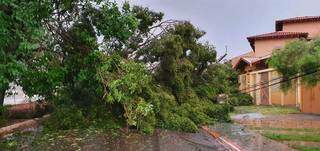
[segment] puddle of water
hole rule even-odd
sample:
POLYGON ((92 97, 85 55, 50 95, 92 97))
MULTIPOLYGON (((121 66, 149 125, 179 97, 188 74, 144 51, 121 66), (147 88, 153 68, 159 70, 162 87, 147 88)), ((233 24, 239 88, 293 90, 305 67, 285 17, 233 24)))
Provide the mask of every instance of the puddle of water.
POLYGON ((243 119, 248 120, 258 119, 265 118, 265 116, 260 113, 249 113, 245 114, 240 114, 233 116, 232 115, 232 119, 241 120, 245 120, 243 119))

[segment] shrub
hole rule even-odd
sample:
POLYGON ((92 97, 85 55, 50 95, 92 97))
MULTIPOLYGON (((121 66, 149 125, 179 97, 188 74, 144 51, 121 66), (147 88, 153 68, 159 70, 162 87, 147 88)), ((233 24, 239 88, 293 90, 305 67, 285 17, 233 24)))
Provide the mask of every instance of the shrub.
POLYGON ((213 104, 205 106, 204 111, 206 114, 217 122, 229 122, 230 120, 229 113, 232 109, 232 106, 231 106, 227 104, 217 105, 219 104, 213 104))
POLYGON ((78 108, 74 106, 58 106, 60 107, 56 107, 56 109, 54 113, 52 114, 51 115, 48 122, 46 123, 46 127, 50 129, 50 130, 54 130, 58 129, 60 130, 79 129, 84 128, 88 126, 89 122, 85 117, 83 111, 78 108))
POLYGON ((204 85, 199 85, 199 86, 195 88, 195 90, 199 97, 204 99, 213 100, 213 97, 217 95, 217 90, 216 88, 211 86, 207 84, 202 84, 204 85))
POLYGON ((85 108, 81 108, 76 106, 65 106, 61 105, 57 107, 56 108, 56 109, 45 124, 45 128, 50 131, 59 130, 82 129, 86 129, 90 127, 96 128, 104 130, 116 129, 122 127, 124 124, 124 120, 123 122, 122 118, 116 118, 109 110, 108 112, 107 107, 102 104, 98 105, 95 105, 89 106, 85 108))
POLYGON ((137 128, 144 133, 148 134, 152 134, 154 131, 156 124, 156 118, 154 114, 153 113, 150 115, 142 117, 144 118, 138 121, 140 123, 137 125, 141 126, 137 128))
POLYGON ((184 103, 180 105, 176 104, 165 110, 161 109, 160 115, 158 123, 158 127, 173 130, 183 131, 190 132, 195 132, 198 130, 198 126, 212 124, 216 122, 230 122, 229 113, 233 107, 227 104, 215 104, 208 100, 203 100, 197 101, 193 100, 189 100, 184 103))
POLYGON ((253 98, 248 94, 242 93, 239 93, 232 95, 227 101, 230 105, 235 106, 241 106, 252 105, 253 103, 253 98))
POLYGON ((189 111, 189 116, 188 116, 195 124, 200 125, 208 124, 212 124, 213 122, 212 118, 211 118, 202 111, 201 110, 193 109, 193 111, 192 109, 190 113, 189 111))
POLYGON ((197 105, 192 103, 185 103, 178 107, 177 108, 176 112, 181 116, 187 117, 191 120, 197 125, 201 125, 205 124, 212 123, 212 119, 207 115, 203 112, 203 107, 197 105))
POLYGON ((170 113, 168 117, 166 117, 164 121, 161 122, 162 126, 161 128, 163 128, 171 130, 175 130, 189 132, 197 132, 198 130, 198 128, 196 124, 190 119, 186 117, 178 115, 179 114, 174 114, 170 113))

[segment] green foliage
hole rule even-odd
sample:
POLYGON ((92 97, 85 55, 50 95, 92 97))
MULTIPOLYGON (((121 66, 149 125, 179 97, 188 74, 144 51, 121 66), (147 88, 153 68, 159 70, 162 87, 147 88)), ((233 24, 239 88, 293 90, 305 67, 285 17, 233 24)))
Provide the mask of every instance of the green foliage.
POLYGON ((264 133, 266 134, 262 134, 266 137, 274 140, 283 141, 307 141, 316 142, 320 142, 320 136, 318 134, 314 135, 310 134, 301 134, 303 135, 295 134, 282 134, 268 133, 264 133))
POLYGON ((319 61, 320 59, 320 40, 318 39, 309 42, 305 40, 301 39, 302 40, 297 40, 292 42, 288 44, 282 49, 274 53, 269 61, 269 65, 274 68, 283 76, 283 80, 288 81, 282 84, 281 85, 283 90, 288 90, 291 86, 293 77, 298 75, 298 74, 302 75, 302 81, 309 85, 316 85, 320 79, 318 72, 320 65, 319 61))
MULTIPOLYGON (((146 8, 136 6, 132 8, 127 2, 120 8, 116 2, 90 0, 86 1, 75 0, 55 1, 7 1, 0 5, 0 30, 2 35, 0 39, 0 92, 7 90, 9 82, 14 82, 22 86, 27 95, 40 95, 50 102, 55 106, 55 110, 48 122, 46 127, 50 130, 84 129, 90 127, 96 127, 104 129, 112 129, 126 125, 146 133, 152 133, 156 127, 192 132, 197 131, 197 126, 229 121, 228 113, 232 108, 228 105, 218 105, 215 98, 221 93, 236 98, 239 93, 237 89, 237 73, 233 71, 229 64, 222 64, 216 61, 216 52, 214 47, 208 43, 202 43, 198 41, 205 33, 188 22, 181 22, 174 24, 167 28, 161 27, 164 13, 154 12, 146 8), (155 28, 162 30, 160 35, 155 38, 151 38, 152 33, 155 28)), ((249 98, 241 97, 235 103, 244 102, 249 98)))
POLYGON ((164 14, 160 12, 155 12, 148 9, 150 8, 147 8, 139 6, 133 6, 133 8, 132 10, 134 15, 138 20, 139 21, 138 28, 142 33, 147 34, 148 31, 150 31, 150 29, 149 27, 154 25, 157 22, 162 20, 164 15, 164 14))
POLYGON ((120 60, 122 59, 116 56, 108 63, 101 67, 100 71, 102 76, 100 81, 104 81, 104 83, 108 88, 107 97, 105 98, 107 102, 112 104, 116 102, 121 104, 124 110, 124 117, 126 118, 128 126, 136 126, 138 129, 142 129, 144 131, 152 132, 154 130, 150 129, 153 128, 155 124, 155 119, 153 111, 153 106, 150 101, 145 95, 147 94, 146 90, 150 89, 151 83, 151 77, 143 64, 130 61, 120 60))
POLYGON ((229 115, 229 111, 230 113, 233 109, 233 107, 229 105, 225 104, 221 105, 212 105, 205 108, 205 113, 217 122, 229 122, 231 121, 229 115))
POLYGON ((253 99, 251 95, 243 93, 237 93, 233 95, 229 98, 228 98, 227 102, 229 102, 227 103, 233 106, 245 106, 252 105, 253 103, 253 99))
POLYGON ((7 122, 8 116, 8 112, 7 107, 3 106, 0 106, 0 126, 5 124, 7 122))
POLYGON ((4 140, 0 141, 0 148, 5 151, 13 151, 17 150, 18 146, 19 146, 18 141, 11 139, 7 139, 9 140, 4 140))
POLYGON ((164 123, 161 123, 162 128, 166 128, 166 129, 182 131, 189 132, 197 132, 198 129, 196 124, 193 121, 186 117, 181 116, 177 114, 168 114, 170 115, 166 118, 164 119, 166 120, 162 122, 164 123))
MULTIPOLYGON (((0 92, 1 94, 6 91, 9 87, 9 83, 14 82, 19 83, 18 79, 26 70, 26 64, 30 56, 34 53, 41 47, 39 41, 41 41, 44 34, 43 29, 44 29, 41 25, 41 20, 45 18, 49 15, 50 9, 49 1, 44 0, 36 1, 25 1, 11 0, 9 1, 5 0, 0 3, 0 58, 0 92)), ((0 98, 0 103, 3 104, 3 95, 0 98)))
POLYGON ((89 123, 90 122, 85 119, 83 111, 73 106, 69 106, 65 107, 57 107, 56 111, 52 114, 48 123, 46 123, 48 128, 51 129, 59 129, 63 130, 74 129, 78 129, 83 128, 88 126, 89 123))
MULTIPOLYGON (((153 76, 156 82, 163 86, 167 91, 161 91, 161 93, 169 93, 165 96, 173 95, 173 98, 169 97, 167 99, 163 98, 162 105, 166 107, 168 102, 172 105, 167 109, 161 109, 155 114, 159 114, 160 118, 159 125, 162 127, 177 130, 182 130, 191 132, 195 131, 194 126, 196 126, 218 122, 229 121, 228 112, 232 109, 227 105, 215 105, 216 97, 220 94, 224 94, 232 96, 240 94, 237 89, 237 73, 233 71, 233 70, 229 64, 221 64, 216 62, 216 52, 213 47, 207 43, 201 43, 197 41, 205 34, 187 22, 181 22, 171 29, 159 39, 153 41, 150 45, 143 49, 139 50, 138 54, 144 57, 143 62, 150 63, 159 62, 159 66, 155 69, 155 73, 153 76), (183 122, 187 127, 180 127, 179 123, 183 122), (176 117, 175 121, 172 117, 176 117), (169 100, 166 102, 163 100, 169 100)), ((154 108, 158 108, 156 104, 154 108)))
POLYGON ((169 88, 180 103, 186 102, 191 99, 197 99, 214 100, 214 97, 223 93, 230 94, 236 91, 237 79, 237 74, 232 69, 230 65, 224 64, 216 63, 216 52, 213 46, 207 43, 201 43, 197 41, 204 35, 204 32, 197 29, 191 24, 188 22, 181 22, 171 29, 159 39, 150 44, 148 47, 139 51, 139 54, 147 59, 143 61, 154 63, 154 60, 159 61, 159 65, 154 76, 157 81, 169 88))
POLYGON ((197 131, 197 127, 201 125, 213 124, 216 122, 226 122, 230 121, 228 114, 232 109, 231 106, 227 105, 219 105, 215 104, 210 101, 196 101, 192 102, 186 103, 179 105, 176 104, 171 106, 167 109, 162 109, 159 114, 160 118, 158 122, 158 127, 174 130, 193 132, 197 131), (183 125, 180 123, 183 122, 183 125))
POLYGON ((261 113, 263 115, 268 115, 266 116, 273 115, 281 115, 294 114, 299 113, 299 110, 297 108, 293 107, 274 106, 259 106, 252 105, 248 106, 240 106, 234 107, 234 111, 231 113, 235 115, 239 114, 256 113, 261 113))
POLYGON ((114 114, 107 110, 105 106, 102 105, 98 106, 89 106, 85 109, 70 105, 60 105, 55 107, 56 109, 54 113, 50 116, 49 120, 45 123, 45 127, 47 131, 67 130, 76 129, 87 129, 91 127, 100 129, 105 130, 110 130, 117 129, 124 125, 124 121, 121 119, 117 118, 114 114))
POLYGON ((318 147, 313 147, 305 146, 295 145, 291 147, 299 151, 320 151, 320 148, 318 147))
POLYGON ((174 130, 190 132, 194 132, 198 131, 198 126, 202 125, 213 124, 216 122, 226 122, 230 121, 230 116, 229 118, 228 114, 231 110, 231 106, 225 105, 217 105, 212 103, 204 102, 202 104, 196 105, 188 104, 184 104, 175 108, 175 110, 162 115, 162 120, 158 122, 159 127, 174 130))
POLYGON ((66 72, 65 68, 61 68, 58 61, 56 60, 57 56, 54 56, 52 53, 48 52, 44 52, 44 53, 37 55, 37 57, 32 60, 34 62, 27 67, 27 68, 20 77, 20 81, 19 83, 23 88, 26 94, 30 96, 37 95, 44 96, 48 99, 52 99, 53 96, 54 98, 54 93, 58 91, 61 86, 63 86, 63 79, 65 76, 66 72))

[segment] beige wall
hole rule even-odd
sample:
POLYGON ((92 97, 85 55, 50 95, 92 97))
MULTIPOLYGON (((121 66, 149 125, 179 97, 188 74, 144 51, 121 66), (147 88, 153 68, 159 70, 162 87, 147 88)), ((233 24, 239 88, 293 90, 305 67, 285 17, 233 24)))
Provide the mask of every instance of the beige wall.
POLYGON ((318 22, 311 22, 295 23, 285 23, 283 26, 283 31, 292 32, 307 32, 309 33, 309 37, 311 38, 318 37, 320 36, 320 21, 316 21, 318 22))
POLYGON ((282 77, 273 69, 265 69, 267 70, 262 70, 254 72, 250 72, 250 77, 249 79, 248 74, 243 74, 242 77, 246 75, 247 78, 240 81, 242 83, 242 87, 247 88, 254 85, 258 85, 255 88, 247 89, 250 93, 254 98, 255 104, 260 105, 261 103, 261 97, 260 88, 265 86, 270 85, 269 90, 269 104, 275 105, 296 106, 298 105, 297 98, 298 100, 297 89, 297 82, 296 80, 292 81, 292 88, 287 91, 288 92, 283 92, 280 88, 280 84, 277 84, 282 80, 278 77, 282 77), (267 73, 265 72, 269 73, 269 82, 268 84, 260 85, 261 79, 261 73, 267 73))
POLYGON ((256 56, 265 56, 271 54, 274 49, 277 49, 282 47, 289 42, 293 40, 295 40, 295 38, 288 38, 284 39, 274 39, 260 40, 256 40, 255 43, 255 52, 256 56))
POLYGON ((296 92, 297 86, 296 88, 297 81, 293 80, 292 83, 292 87, 286 92, 282 92, 284 96, 283 97, 283 105, 290 106, 296 106, 297 104, 297 90, 296 92))
POLYGON ((301 86, 301 97, 302 101, 301 104, 301 108, 302 112, 307 113, 320 114, 320 92, 320 84, 319 84, 316 86, 312 87, 304 85, 301 86))
POLYGON ((276 83, 278 83, 282 80, 277 78, 281 77, 280 76, 276 71, 272 71, 271 74, 271 79, 277 79, 279 80, 274 80, 270 83, 276 85, 271 86, 271 104, 274 105, 282 105, 282 92, 280 88, 280 84, 275 84, 276 83))

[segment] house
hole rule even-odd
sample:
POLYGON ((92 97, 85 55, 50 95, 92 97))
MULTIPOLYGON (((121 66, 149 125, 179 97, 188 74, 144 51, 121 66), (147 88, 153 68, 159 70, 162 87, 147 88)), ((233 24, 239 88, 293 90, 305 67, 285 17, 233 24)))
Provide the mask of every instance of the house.
POLYGON ((242 74, 239 76, 240 90, 243 92, 248 93, 254 98, 254 102, 258 105, 271 105, 294 106, 298 107, 302 112, 309 113, 320 114, 320 85, 313 87, 306 86, 301 83, 301 79, 298 77, 292 80, 293 84, 292 88, 287 92, 280 91, 281 76, 273 69, 268 66, 267 61, 271 56, 274 51, 278 50, 284 46, 289 42, 294 40, 303 38, 309 40, 311 40, 320 36, 320 16, 306 16, 304 17, 299 17, 281 20, 277 20, 275 23, 275 32, 247 37, 247 39, 252 49, 251 51, 247 53, 234 58, 231 61, 234 69, 238 70, 242 74))
POLYGON ((26 95, 23 91, 22 87, 17 85, 13 83, 10 83, 10 89, 6 92, 7 94, 4 99, 4 105, 8 105, 25 104, 31 102, 35 102, 35 101, 43 99, 41 97, 37 96, 30 97, 26 95))

